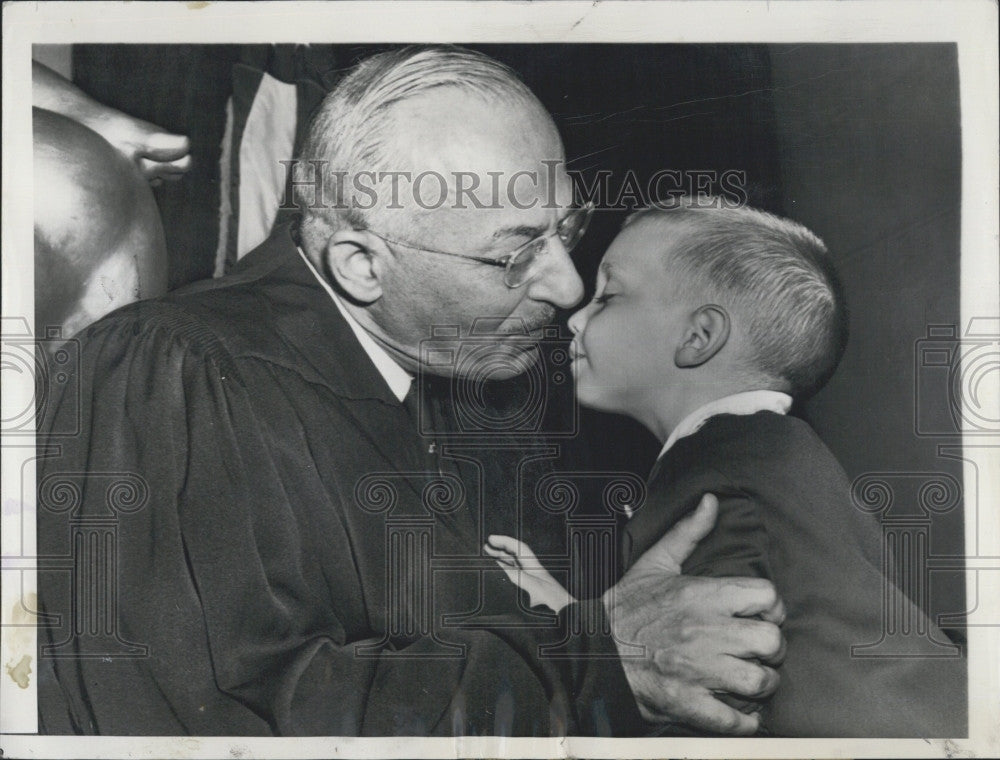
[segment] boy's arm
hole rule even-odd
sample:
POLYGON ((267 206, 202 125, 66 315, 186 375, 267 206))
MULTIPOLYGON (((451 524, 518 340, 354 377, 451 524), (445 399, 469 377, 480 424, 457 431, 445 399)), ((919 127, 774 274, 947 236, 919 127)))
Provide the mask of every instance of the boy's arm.
POLYGON ((719 515, 715 529, 694 550, 682 566, 682 574, 714 577, 755 577, 773 580, 773 574, 768 562, 768 534, 761 516, 762 505, 753 497, 720 483, 716 492, 719 502, 719 515))
MULTIPOLYGON (((767 555, 768 539, 766 529, 760 517, 760 506, 753 498, 734 489, 721 479, 713 491, 717 496, 719 505, 716 526, 712 532, 695 547, 691 554, 682 564, 681 571, 683 575, 723 578, 760 578, 774 581, 767 555)), ((768 699, 751 699, 723 693, 718 699, 743 713, 764 713, 768 699)), ((702 494, 692 494, 692 510, 702 494)), ((762 729, 766 732, 769 727, 766 720, 762 720, 762 729)), ((735 658, 743 653, 733 652, 735 658)))
MULTIPOLYGON (((881 604, 887 582, 879 570, 858 548, 859 537, 833 511, 820 512, 802 495, 789 491, 784 499, 739 490, 730 485, 718 484, 719 514, 715 530, 700 543, 681 567, 684 574, 708 576, 753 576, 770 579, 789 606, 785 629, 787 644, 779 688, 772 698, 759 703, 764 730, 776 736, 827 737, 951 736, 961 734, 964 717, 964 659, 941 657, 943 650, 930 647, 909 657, 857 657, 863 646, 880 640, 881 604)), ((920 609, 905 599, 909 620, 923 619, 926 630, 937 630, 920 609)), ((726 699, 727 703, 747 712, 756 707, 750 701, 726 699)), ((802 483, 802 489, 820 486, 802 483)))

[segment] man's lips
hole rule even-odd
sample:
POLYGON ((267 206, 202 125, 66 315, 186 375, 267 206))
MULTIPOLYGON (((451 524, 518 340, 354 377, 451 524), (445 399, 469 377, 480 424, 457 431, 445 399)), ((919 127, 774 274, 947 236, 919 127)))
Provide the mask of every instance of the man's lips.
POLYGON ((530 323, 523 321, 515 325, 503 325, 495 334, 505 337, 518 338, 523 338, 526 336, 533 338, 541 338, 545 336, 545 330, 551 326, 553 315, 542 315, 538 320, 534 320, 530 323))

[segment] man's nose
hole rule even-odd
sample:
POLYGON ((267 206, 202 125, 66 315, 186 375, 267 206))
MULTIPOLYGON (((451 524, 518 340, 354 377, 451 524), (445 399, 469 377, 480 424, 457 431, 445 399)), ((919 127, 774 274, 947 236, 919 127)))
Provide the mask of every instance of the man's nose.
POLYGON ((545 301, 559 308, 567 309, 577 304, 583 296, 584 288, 582 281, 564 245, 557 236, 553 236, 550 240, 542 261, 542 268, 538 275, 528 286, 528 296, 535 300, 545 301))

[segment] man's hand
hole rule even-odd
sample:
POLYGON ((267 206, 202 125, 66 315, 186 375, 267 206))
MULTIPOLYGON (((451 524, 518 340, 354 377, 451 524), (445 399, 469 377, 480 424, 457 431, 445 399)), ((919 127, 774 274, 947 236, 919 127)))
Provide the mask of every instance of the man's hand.
POLYGON ((622 664, 643 718, 651 722, 682 722, 713 733, 747 735, 757 732, 760 715, 742 713, 717 699, 715 693, 726 692, 754 699, 769 696, 779 684, 777 671, 754 660, 778 665, 785 649, 779 626, 784 620, 784 608, 771 582, 761 579, 687 577, 680 575, 680 566, 698 542, 711 531, 716 519, 719 501, 708 493, 693 514, 681 521, 633 565, 619 583, 606 592, 603 599, 619 645, 643 645, 645 657, 623 656, 622 664))

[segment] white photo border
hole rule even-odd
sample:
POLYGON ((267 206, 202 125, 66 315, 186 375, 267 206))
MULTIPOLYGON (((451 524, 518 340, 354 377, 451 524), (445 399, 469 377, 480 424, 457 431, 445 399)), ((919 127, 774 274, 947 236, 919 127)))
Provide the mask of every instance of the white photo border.
MULTIPOLYGON (((1000 258, 996 233, 1000 228, 998 102, 997 4, 988 0, 914 1, 694 0, 487 2, 395 2, 11 2, 3 6, 2 308, 5 319, 33 314, 31 116, 31 57, 33 44, 108 43, 192 43, 617 42, 750 43, 957 42, 962 126, 961 309, 963 326, 975 317, 1000 315, 1000 258)), ((1000 756, 1000 629, 975 622, 1000 619, 1000 596, 975 592, 976 572, 967 571, 967 598, 981 601, 969 617, 969 738, 945 740, 879 740, 503 738, 340 738, 72 737, 38 736, 34 686, 21 690, 0 670, 0 744, 4 757, 112 758, 117 757, 258 757, 281 758, 358 757, 746 757, 963 757, 1000 756)), ((2 440, 3 563, 2 567, 3 663, 11 646, 34 646, 32 626, 12 627, 12 610, 34 590, 34 494, 22 492, 21 482, 34 482, 34 438, 2 440)), ((965 480, 979 479, 980 506, 1000 503, 1000 440, 988 439, 976 464, 965 458, 965 480)), ((978 546, 977 557, 1000 560, 1000 509, 980 509, 978 522, 966 520, 966 547, 978 546)), ((31 377, 4 370, 2 393, 3 414, 30 404, 35 390, 31 377)), ((1000 420, 1000 388, 989 387, 980 407, 1000 420)))

